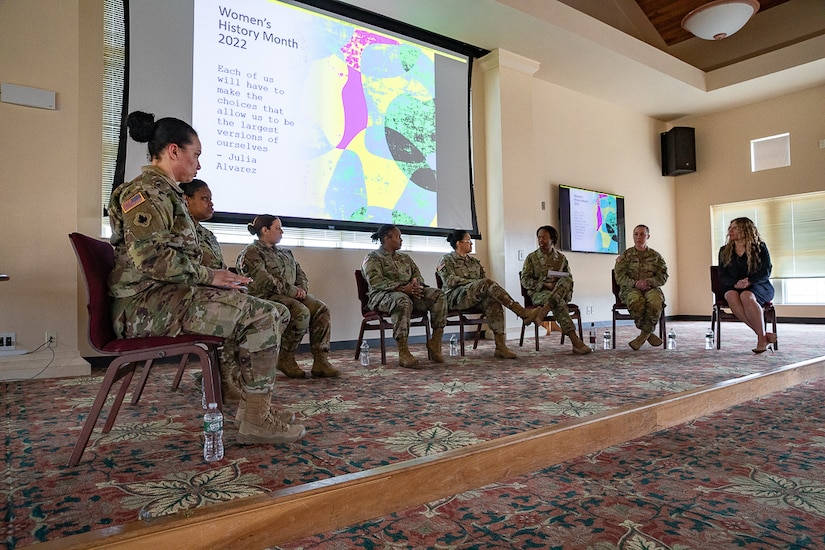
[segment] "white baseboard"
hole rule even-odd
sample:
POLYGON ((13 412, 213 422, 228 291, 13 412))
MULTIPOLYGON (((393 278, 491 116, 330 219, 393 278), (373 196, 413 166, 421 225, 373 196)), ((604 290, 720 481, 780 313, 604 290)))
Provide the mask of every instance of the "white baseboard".
POLYGON ((19 355, 6 355, 0 356, 0 380, 14 380, 68 377, 90 375, 90 364, 80 356, 78 350, 64 350, 56 349, 53 356, 51 351, 44 349, 35 353, 19 355))

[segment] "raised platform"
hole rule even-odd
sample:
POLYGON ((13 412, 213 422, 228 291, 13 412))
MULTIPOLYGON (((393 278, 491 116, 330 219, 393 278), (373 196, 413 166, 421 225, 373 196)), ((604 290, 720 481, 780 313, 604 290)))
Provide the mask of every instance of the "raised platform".
MULTIPOLYGON (((749 353, 748 335, 731 325, 726 326, 726 350, 705 352, 701 347, 706 324, 674 324, 682 347, 671 353, 647 348, 635 353, 628 349, 596 353, 585 358, 571 357, 552 335, 542 342, 541 354, 520 350, 523 360, 505 362, 489 360, 490 348, 469 353, 465 361, 428 371, 374 370, 371 377, 352 366, 351 356, 343 379, 335 381, 279 381, 283 398, 310 429, 306 442, 290 446, 284 459, 303 456, 305 470, 311 463, 318 467, 325 448, 334 451, 337 441, 346 439, 347 422, 365 423, 369 420, 351 407, 345 415, 326 412, 315 425, 306 394, 319 394, 348 403, 352 384, 385 384, 382 393, 395 392, 378 414, 418 426, 431 426, 434 421, 460 432, 449 412, 457 408, 459 401, 443 397, 445 385, 453 384, 449 394, 455 396, 460 383, 468 387, 473 379, 485 386, 477 396, 467 390, 459 397, 473 418, 465 419, 464 430, 479 435, 494 418, 501 420, 496 430, 479 443, 398 462, 348 473, 329 457, 324 464, 327 477, 258 495, 145 521, 137 521, 50 541, 42 548, 146 548, 171 547, 204 548, 225 547, 264 548, 341 527, 530 472, 701 417, 732 406, 825 375, 825 349, 800 349, 816 335, 821 337, 822 327, 781 327, 781 352, 756 357, 749 353), (509 429, 521 425, 537 425, 548 409, 567 400, 583 416, 571 419, 574 412, 554 413, 545 425, 531 429, 509 429), (434 390, 439 385, 438 409, 416 409, 404 398, 410 395, 417 404, 434 390), (785 364, 806 354, 809 358, 785 364)), ((260 460, 259 448, 234 446, 228 433, 227 457, 245 456, 242 462, 260 460)), ((362 445, 388 439, 384 435, 367 437, 365 432, 356 434, 362 445)), ((106 450, 101 448, 81 464, 97 466, 106 450)), ((276 471, 287 476, 290 465, 286 462, 276 471)), ((275 447, 273 454, 282 455, 284 447, 275 447)))

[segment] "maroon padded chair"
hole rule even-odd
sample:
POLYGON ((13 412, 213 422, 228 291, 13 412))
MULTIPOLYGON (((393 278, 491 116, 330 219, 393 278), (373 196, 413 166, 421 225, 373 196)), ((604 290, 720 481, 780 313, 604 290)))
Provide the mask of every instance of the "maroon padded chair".
MULTIPOLYGON (((612 292, 614 296, 615 302, 612 308, 612 329, 613 331, 612 346, 614 350, 616 347, 616 320, 633 320, 626 306, 622 301, 620 297, 620 287, 617 282, 615 276, 615 270, 611 270, 612 286, 612 292)), ((662 349, 667 350, 666 339, 666 324, 665 307, 664 303, 658 324, 659 329, 658 334, 663 343, 662 349)))
MULTIPOLYGON (((577 321, 579 339, 583 339, 583 330, 580 309, 578 305, 574 303, 568 303, 567 306, 571 320, 577 321)), ((528 290, 520 283, 521 292, 524 302, 525 309, 533 309, 539 307, 532 303, 528 290)), ((537 324, 534 324, 535 350, 539 352, 539 329, 537 324)), ((524 337, 527 325, 522 325, 519 346, 523 346, 524 337)), ((543 320, 545 322, 553 322, 555 319, 551 311, 543 320)), ((566 334, 562 333, 560 343, 564 344, 566 334)), ((518 278, 521 279, 521 271, 518 278)))
MULTIPOLYGON (((456 309, 448 309, 446 326, 459 326, 459 332, 460 352, 461 356, 465 356, 465 326, 476 326, 473 349, 477 349, 482 327, 487 321, 484 311, 476 306, 462 310, 456 309)), ((440 276, 436 271, 435 276, 437 288, 441 289, 444 284, 440 276)))
MULTIPOLYGON (((711 328, 714 330, 717 350, 721 348, 721 321, 740 321, 730 310, 729 305, 724 296, 724 292, 719 277, 719 270, 718 266, 710 266, 711 288, 714 295, 714 303, 712 311, 711 328)), ((772 333, 777 334, 777 320, 775 308, 772 302, 767 302, 762 306, 763 312, 763 321, 766 328, 769 323, 772 325, 772 333)), ((774 349, 778 349, 778 342, 773 343, 774 349)))
POLYGON ((113 356, 89 414, 85 421, 67 466, 73 467, 78 464, 84 452, 111 389, 119 380, 123 380, 113 403, 102 432, 107 433, 111 430, 135 372, 140 363, 144 363, 144 374, 142 382, 133 397, 133 404, 138 401, 154 360, 169 357, 182 357, 173 387, 176 390, 190 354, 197 356, 202 367, 204 390, 208 402, 222 403, 219 373, 215 349, 223 343, 223 338, 212 336, 187 334, 174 337, 117 338, 114 332, 111 316, 111 299, 108 292, 108 277, 114 265, 114 251, 109 243, 76 232, 69 235, 86 282, 89 337, 90 344, 95 351, 106 356, 113 356))
MULTIPOLYGON (((358 360, 360 356, 360 347, 363 341, 365 330, 378 330, 380 334, 381 364, 386 366, 386 353, 385 330, 392 330, 392 323, 389 319, 388 314, 368 308, 368 284, 361 270, 354 271, 357 288, 358 297, 361 305, 362 319, 358 340, 356 344, 355 355, 355 360, 358 360)), ((421 326, 425 327, 427 341, 430 339, 430 330, 427 311, 423 312, 414 311, 411 316, 410 327, 421 326)))

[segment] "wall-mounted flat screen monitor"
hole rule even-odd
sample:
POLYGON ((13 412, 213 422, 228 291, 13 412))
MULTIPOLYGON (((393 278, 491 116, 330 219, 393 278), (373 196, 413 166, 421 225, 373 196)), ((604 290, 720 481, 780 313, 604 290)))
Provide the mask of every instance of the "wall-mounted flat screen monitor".
POLYGON ((560 249, 565 251, 616 254, 623 252, 625 248, 625 223, 624 196, 609 193, 559 185, 559 219, 560 249))

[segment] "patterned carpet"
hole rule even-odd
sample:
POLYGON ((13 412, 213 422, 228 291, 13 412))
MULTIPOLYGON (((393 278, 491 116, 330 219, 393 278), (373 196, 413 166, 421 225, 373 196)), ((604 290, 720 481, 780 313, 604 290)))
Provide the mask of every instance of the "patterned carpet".
MULTIPOLYGON (((723 350, 704 350, 705 323, 671 323, 678 335, 678 350, 668 351, 646 347, 635 353, 625 343, 635 335, 630 327, 620 328, 618 348, 579 358, 559 345, 557 333, 541 338, 542 352, 535 352, 529 339, 516 361, 493 360, 489 341, 438 368, 415 372, 391 366, 363 368, 352 360, 352 351, 336 352, 331 360, 344 373, 340 379, 287 380, 279 375, 276 398, 307 427, 307 437, 291 446, 238 446, 232 421, 226 422, 226 458, 212 465, 203 462, 200 432, 200 396, 190 375, 177 393, 170 390, 174 367, 156 368, 138 406, 124 405, 113 430, 105 436, 96 430, 78 468, 65 466, 101 377, 0 383, 4 446, 1 542, 9 549, 327 478, 436 453, 776 367, 825 354, 825 326, 781 325, 779 352, 754 356, 747 328, 737 323, 725 324, 723 350)), ((655 548, 645 541, 668 540, 658 547, 684 548, 711 547, 791 548, 824 545, 820 498, 825 491, 820 485, 823 413, 811 387, 791 390, 792 407, 761 400, 767 412, 719 415, 516 480, 511 480, 332 534, 320 535, 283 548, 551 548, 655 548), (782 509, 779 504, 797 495, 820 495, 782 509), (777 496, 756 498, 762 483, 775 488, 777 496), (734 433, 721 436, 727 418, 734 433)), ((425 360, 425 348, 419 344, 413 352, 425 360)))

